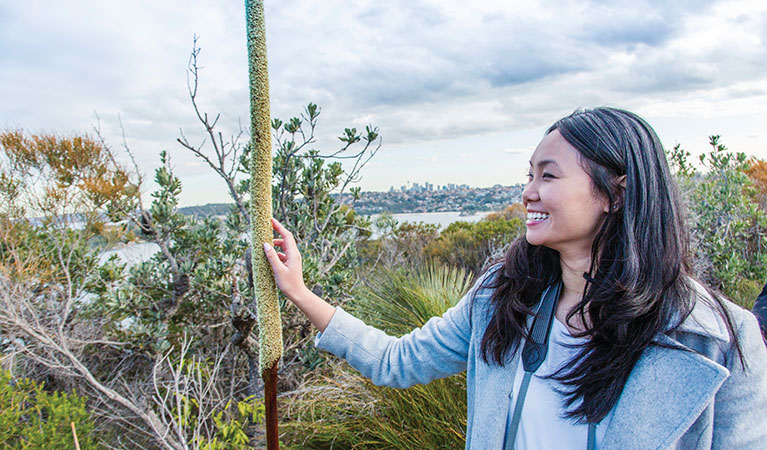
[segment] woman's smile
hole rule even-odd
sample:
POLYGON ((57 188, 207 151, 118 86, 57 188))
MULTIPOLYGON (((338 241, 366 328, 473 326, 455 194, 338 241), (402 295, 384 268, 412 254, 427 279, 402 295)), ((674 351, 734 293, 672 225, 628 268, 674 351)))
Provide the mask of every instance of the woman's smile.
POLYGON ((551 216, 547 213, 541 212, 528 210, 527 214, 527 218, 526 225, 529 226, 534 226, 540 224, 546 220, 551 216))

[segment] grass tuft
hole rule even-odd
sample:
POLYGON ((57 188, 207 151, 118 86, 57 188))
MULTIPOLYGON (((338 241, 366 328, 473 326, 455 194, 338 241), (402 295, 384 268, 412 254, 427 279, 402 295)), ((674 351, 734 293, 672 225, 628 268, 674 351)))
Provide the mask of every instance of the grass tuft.
MULTIPOLYGON (((313 449, 409 449, 415 448, 444 449, 462 448, 465 444, 466 412, 465 373, 405 389, 395 389, 376 386, 341 360, 330 362, 329 375, 315 377, 307 382, 299 389, 283 397, 282 440, 292 448, 313 449)), ((412 271, 387 270, 380 272, 368 282, 348 309, 367 323, 391 334, 399 336, 425 324, 430 317, 442 315, 445 310, 457 303, 470 286, 471 275, 461 269, 431 265, 412 271)))

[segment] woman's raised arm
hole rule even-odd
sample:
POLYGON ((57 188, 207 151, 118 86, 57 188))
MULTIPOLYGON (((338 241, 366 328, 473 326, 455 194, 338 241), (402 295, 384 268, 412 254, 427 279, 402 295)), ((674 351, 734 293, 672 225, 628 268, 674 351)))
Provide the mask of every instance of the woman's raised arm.
POLYGON ((307 317, 322 333, 335 313, 335 308, 309 290, 305 285, 303 279, 301 256, 292 233, 272 217, 272 227, 282 238, 274 239, 272 244, 264 243, 265 254, 273 270, 276 283, 278 287, 307 317), (283 249, 284 253, 277 252, 273 246, 278 246, 283 249))

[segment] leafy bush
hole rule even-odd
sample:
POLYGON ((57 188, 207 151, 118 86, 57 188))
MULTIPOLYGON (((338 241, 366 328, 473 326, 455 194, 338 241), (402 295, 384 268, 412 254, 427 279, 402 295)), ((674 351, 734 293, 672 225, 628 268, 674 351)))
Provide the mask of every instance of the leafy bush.
POLYGON ((374 268, 380 265, 384 267, 416 267, 425 263, 423 249, 439 236, 439 225, 420 222, 408 222, 400 223, 389 214, 385 213, 377 217, 374 224, 380 236, 373 240, 363 240, 358 243, 359 250, 358 252, 362 263, 374 268))
POLYGON ((52 449, 75 448, 73 426, 81 449, 97 449, 96 444, 91 434, 94 427, 90 414, 86 411, 85 400, 74 393, 46 392, 43 385, 28 379, 14 380, 8 371, 2 370, 0 374, 0 446, 5 449, 52 449))
POLYGON ((677 176, 689 208, 694 243, 696 275, 712 286, 719 289, 736 302, 747 307, 752 304, 767 274, 767 214, 759 206, 758 193, 748 175, 750 166, 744 153, 733 152, 720 143, 719 136, 710 136, 711 151, 700 156, 701 163, 709 170, 700 176, 688 161, 689 154, 678 146, 670 151, 669 158, 677 176))

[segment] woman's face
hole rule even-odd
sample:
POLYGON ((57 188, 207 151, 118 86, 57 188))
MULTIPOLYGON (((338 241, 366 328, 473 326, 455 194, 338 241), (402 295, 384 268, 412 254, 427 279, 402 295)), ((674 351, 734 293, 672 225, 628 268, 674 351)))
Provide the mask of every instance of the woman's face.
POLYGON ((590 177, 580 163, 578 151, 563 138, 558 130, 554 130, 541 141, 534 152, 530 161, 529 181, 522 194, 523 203, 527 210, 527 241, 533 245, 543 245, 557 251, 562 255, 588 256, 596 234, 609 211, 609 201, 603 196, 595 195, 590 177))

